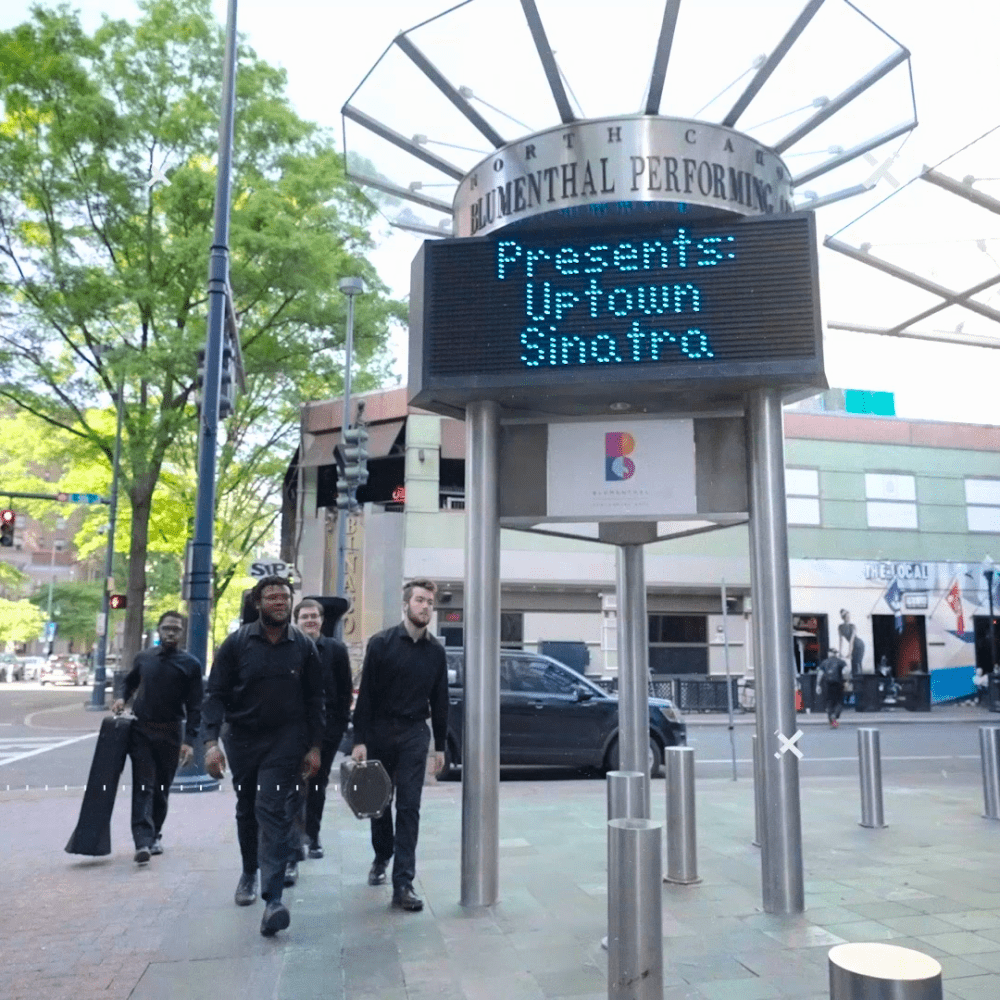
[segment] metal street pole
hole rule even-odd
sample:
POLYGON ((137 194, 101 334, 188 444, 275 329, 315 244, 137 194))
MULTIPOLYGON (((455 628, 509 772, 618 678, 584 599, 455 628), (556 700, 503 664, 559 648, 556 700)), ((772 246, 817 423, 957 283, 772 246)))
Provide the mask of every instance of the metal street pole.
POLYGON ((791 739, 796 731, 794 666, 791 643, 792 630, 784 466, 783 425, 781 392, 769 387, 747 395, 747 448, 751 519, 751 576, 755 635, 757 730, 763 783, 764 825, 762 833, 762 891, 764 911, 773 914, 797 914, 805 910, 798 758, 778 738, 791 739))
MULTIPOLYGON (((351 399, 354 320, 354 296, 365 293, 366 289, 363 279, 356 277, 346 277, 339 280, 338 288, 347 298, 347 323, 345 341, 345 365, 341 428, 341 440, 346 441, 344 432, 351 427, 351 399)), ((336 595, 347 599, 346 588, 347 522, 354 504, 355 487, 349 483, 348 488, 347 506, 338 509, 337 522, 337 560, 335 586, 336 595)), ((337 638, 342 638, 343 626, 343 615, 336 625, 337 638)))
POLYGON ((87 710, 98 711, 104 710, 106 706, 106 659, 109 624, 109 582, 112 575, 116 526, 120 458, 123 416, 124 377, 120 376, 118 384, 116 402, 117 406, 115 443, 112 472, 112 482, 109 515, 108 540, 106 550, 102 594, 101 618, 102 628, 98 630, 98 641, 95 659, 94 684, 90 703, 86 706, 87 710))
POLYGON ((229 0, 228 7, 218 150, 218 169, 214 216, 214 232, 210 255, 208 283, 208 316, 203 389, 199 435, 198 481, 190 582, 190 618, 188 650, 206 669, 208 657, 211 600, 219 408, 223 345, 229 270, 229 233, 235 102, 237 0, 229 0))
POLYGON ((725 661, 728 717, 729 721, 728 725, 731 749, 733 782, 737 780, 737 763, 734 730, 734 709, 733 705, 728 628, 727 594, 725 578, 721 582, 721 592, 723 627, 723 636, 725 661))
POLYGON ((462 771, 462 812, 460 906, 481 907, 494 905, 499 899, 499 801, 500 607, 499 446, 500 423, 498 405, 492 401, 477 401, 469 404, 466 411, 466 535, 465 660, 462 771))

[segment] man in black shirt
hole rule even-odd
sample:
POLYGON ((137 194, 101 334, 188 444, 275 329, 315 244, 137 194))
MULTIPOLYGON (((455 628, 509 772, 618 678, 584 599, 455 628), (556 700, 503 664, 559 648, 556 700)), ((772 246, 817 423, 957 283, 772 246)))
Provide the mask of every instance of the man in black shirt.
POLYGON ((353 684, 350 662, 346 646, 337 639, 323 635, 324 607, 319 601, 307 598, 295 607, 295 622, 304 633, 314 640, 323 666, 324 694, 326 725, 322 745, 319 771, 309 783, 305 801, 305 832, 308 842, 309 857, 315 859, 324 857, 319 836, 327 786, 332 763, 350 720, 353 684))
POLYGON ((433 612, 436 585, 426 578, 408 582, 403 590, 403 619, 401 624, 377 634, 368 642, 354 717, 354 760, 363 761, 369 758, 380 761, 393 781, 396 811, 394 830, 391 803, 380 818, 370 821, 375 858, 367 878, 372 886, 385 883, 387 862, 394 856, 392 905, 408 911, 420 911, 424 904, 413 892, 420 803, 427 761, 428 735, 426 720, 431 719, 435 748, 435 771, 443 769, 447 727, 448 701, 446 657, 443 646, 426 631, 433 612))
POLYGON ((225 742, 237 795, 236 818, 243 870, 235 895, 236 905, 250 905, 256 900, 256 872, 260 869, 261 895, 266 904, 260 930, 267 937, 289 926, 290 913, 281 900, 286 866, 290 860, 291 820, 286 804, 289 789, 318 771, 324 726, 322 668, 313 642, 291 623, 292 591, 287 579, 271 575, 258 581, 251 594, 259 618, 226 637, 216 654, 208 681, 203 713, 207 772, 221 779, 227 760, 217 742, 223 720, 230 724, 225 742))
POLYGON ((821 685, 825 687, 825 695, 826 711, 831 728, 837 728, 843 705, 844 687, 844 671, 847 666, 846 661, 841 658, 835 650, 830 649, 827 657, 818 664, 816 690, 820 694, 821 685))
POLYGON ((186 764, 191 759, 200 721, 203 690, 201 665, 194 657, 178 648, 184 629, 184 619, 177 611, 167 611, 160 618, 158 624, 159 646, 141 651, 135 658, 131 669, 125 678, 121 697, 112 703, 111 710, 120 715, 134 695, 133 711, 136 718, 130 729, 128 750, 133 772, 131 825, 136 851, 133 859, 139 864, 146 864, 152 855, 162 854, 161 830, 167 813, 169 791, 179 763, 186 764), (181 741, 186 718, 186 732, 181 741))

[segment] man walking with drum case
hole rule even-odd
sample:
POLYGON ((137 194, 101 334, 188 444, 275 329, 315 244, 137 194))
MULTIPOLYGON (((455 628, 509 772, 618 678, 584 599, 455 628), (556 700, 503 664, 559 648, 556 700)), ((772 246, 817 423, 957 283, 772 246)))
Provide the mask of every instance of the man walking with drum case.
POLYGON ((395 798, 395 825, 391 803, 379 818, 370 820, 375 857, 368 876, 369 885, 384 884, 389 860, 394 857, 392 906, 413 912, 423 909, 423 901, 414 894, 415 853, 418 836, 420 803, 427 761, 428 737, 427 718, 431 719, 435 748, 435 771, 443 769, 448 710, 447 668, 444 648, 427 630, 433 612, 436 584, 424 578, 408 582, 403 589, 403 622, 372 637, 367 646, 354 718, 354 747, 351 755, 355 761, 380 760, 393 782, 395 798))

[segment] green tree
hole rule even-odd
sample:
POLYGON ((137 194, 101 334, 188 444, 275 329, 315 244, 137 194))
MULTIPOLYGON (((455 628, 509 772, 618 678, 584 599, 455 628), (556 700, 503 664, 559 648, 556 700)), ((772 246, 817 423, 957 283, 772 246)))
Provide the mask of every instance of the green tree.
POLYGON ((24 643, 40 637, 43 632, 45 620, 43 612, 37 607, 26 600, 12 601, 0 597, 0 643, 24 643))
MULTIPOLYGON (((205 338, 207 260, 212 234, 223 37, 207 0, 141 0, 136 24, 107 20, 91 37, 68 7, 33 7, 29 21, 0 36, 0 306, 15 316, 0 333, 0 398, 70 434, 111 461, 115 423, 109 401, 123 387, 124 423, 121 478, 130 534, 125 656, 139 648, 148 551, 157 487, 165 467, 185 468, 174 450, 195 437, 195 357, 205 338)), ((254 470, 257 455, 287 455, 301 399, 339 392, 343 368, 344 303, 336 284, 341 275, 361 275, 373 291, 357 303, 355 342, 359 389, 379 384, 389 366, 384 347, 392 321, 404 316, 364 256, 371 248, 367 225, 374 208, 347 181, 331 137, 293 113, 284 95, 285 76, 241 45, 239 56, 231 233, 231 280, 250 390, 240 398, 224 444, 243 467, 254 470)))
MULTIPOLYGON (((52 588, 52 619, 57 625, 57 638, 70 642, 74 649, 89 651, 96 640, 96 615, 101 605, 101 581, 55 582, 52 588)), ((30 599, 30 603, 37 606, 43 623, 48 603, 48 586, 42 586, 30 599)))

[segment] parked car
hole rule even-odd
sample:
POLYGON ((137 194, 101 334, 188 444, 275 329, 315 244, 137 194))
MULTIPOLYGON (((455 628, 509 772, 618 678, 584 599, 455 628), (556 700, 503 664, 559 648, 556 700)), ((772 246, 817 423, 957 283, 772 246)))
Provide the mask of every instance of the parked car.
POLYGON ((58 655, 50 657, 42 666, 39 677, 40 685, 66 683, 76 685, 82 685, 87 683, 89 674, 88 667, 80 658, 70 655, 58 655))
MULTIPOLYGON (((618 699, 559 661, 541 654, 504 650, 500 657, 500 765, 550 765, 615 770, 619 765, 618 734, 618 699)), ((686 744, 686 726, 680 713, 669 699, 651 698, 649 714, 649 756, 652 775, 662 774, 665 747, 686 744)), ((447 649, 450 711, 444 775, 452 774, 462 759, 464 650, 447 649)))
POLYGON ((10 653, 0 654, 0 683, 19 680, 23 679, 23 667, 14 655, 10 653))
POLYGON ((45 663, 45 658, 41 656, 28 656, 23 658, 22 664, 23 674, 23 679, 27 681, 37 681, 40 676, 41 670, 45 663))

